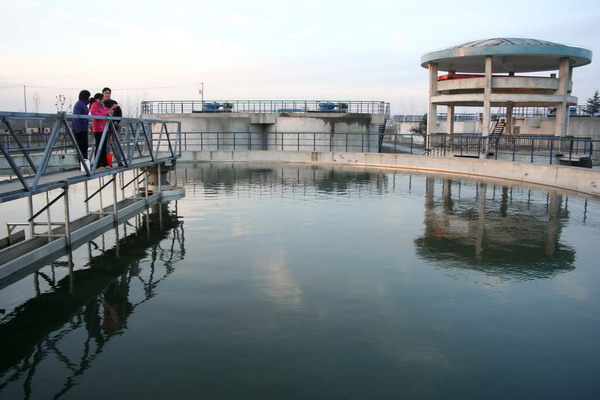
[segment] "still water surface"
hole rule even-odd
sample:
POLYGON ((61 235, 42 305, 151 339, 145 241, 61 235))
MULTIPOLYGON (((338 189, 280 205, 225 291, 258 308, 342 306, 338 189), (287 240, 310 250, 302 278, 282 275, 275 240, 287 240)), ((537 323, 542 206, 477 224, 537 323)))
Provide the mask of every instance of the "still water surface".
POLYGON ((74 273, 69 276, 64 260, 0 291, 0 398, 5 399, 167 399, 271 399, 415 399, 600 398, 597 376, 600 371, 600 268, 600 204, 556 193, 397 172, 303 166, 182 164, 178 171, 178 183, 186 185, 186 198, 153 209, 73 252, 74 273))

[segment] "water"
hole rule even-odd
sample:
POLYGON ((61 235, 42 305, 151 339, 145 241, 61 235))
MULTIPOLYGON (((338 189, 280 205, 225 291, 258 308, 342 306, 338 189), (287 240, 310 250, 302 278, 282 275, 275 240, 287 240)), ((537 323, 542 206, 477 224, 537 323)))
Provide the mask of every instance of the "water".
POLYGON ((598 236, 600 229, 600 204, 564 194, 397 172, 304 166, 183 164, 176 175, 186 187, 187 198, 158 207, 73 252, 74 275, 59 263, 0 291, 0 308, 5 309, 0 325, 0 397, 4 399, 93 398, 158 399, 171 398, 237 399, 242 398, 314 399, 415 398, 419 399, 598 398, 600 391, 596 378, 600 367, 598 236))

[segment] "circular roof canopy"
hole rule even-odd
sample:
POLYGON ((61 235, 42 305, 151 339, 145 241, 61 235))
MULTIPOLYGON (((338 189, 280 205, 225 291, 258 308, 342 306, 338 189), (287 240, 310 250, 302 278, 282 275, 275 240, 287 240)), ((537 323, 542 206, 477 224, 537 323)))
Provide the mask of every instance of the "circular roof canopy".
POLYGON ((555 70, 559 68, 560 59, 566 57, 570 58, 572 67, 584 66, 591 63, 592 52, 586 48, 568 46, 541 40, 521 38, 494 38, 465 43, 442 50, 427 53, 421 57, 421 66, 427 68, 429 63, 438 63, 438 70, 449 71, 479 73, 485 73, 485 56, 493 56, 493 73, 512 72, 530 72, 555 70))

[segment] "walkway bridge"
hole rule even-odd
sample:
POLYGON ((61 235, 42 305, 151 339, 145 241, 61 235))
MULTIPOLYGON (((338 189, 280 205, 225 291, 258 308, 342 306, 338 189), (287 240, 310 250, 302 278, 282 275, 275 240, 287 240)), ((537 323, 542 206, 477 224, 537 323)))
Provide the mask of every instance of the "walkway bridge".
MULTIPOLYGON (((7 236, 0 241, 0 280, 18 272, 25 266, 50 257, 57 252, 74 245, 79 245, 93 237, 94 233, 106 227, 138 213, 165 197, 183 195, 183 189, 171 187, 166 178, 167 171, 173 170, 177 159, 181 157, 181 128, 179 122, 144 119, 85 116, 76 116, 69 114, 41 114, 0 112, 1 125, 0 150, 2 154, 0 161, 0 203, 26 198, 28 206, 28 219, 23 222, 6 222, 7 236), (95 143, 89 151, 91 157, 88 165, 77 145, 71 125, 73 118, 102 119, 107 121, 99 146, 106 143, 115 160, 115 168, 100 168, 95 143), (85 194, 84 198, 85 216, 73 221, 70 216, 69 187, 83 183, 85 194), (64 216, 60 221, 52 221, 50 208, 62 199, 64 216), (49 127, 49 133, 28 133, 27 125, 31 123, 49 127), (104 206, 103 193, 112 185, 112 205, 104 206), (34 197, 45 194, 45 205, 38 210, 34 210, 34 197), (100 210, 90 212, 90 203, 92 199, 99 201, 100 210), (88 185, 92 180, 97 188, 92 194, 89 190, 88 185), (19 227, 28 227, 27 232, 12 233, 19 227), (133 190, 130 196, 124 195, 127 188, 133 190), (118 195, 117 181, 120 187, 121 200, 118 195), (45 213, 46 220, 38 223, 45 213)), ((9 216, 2 214, 3 220, 9 216)))

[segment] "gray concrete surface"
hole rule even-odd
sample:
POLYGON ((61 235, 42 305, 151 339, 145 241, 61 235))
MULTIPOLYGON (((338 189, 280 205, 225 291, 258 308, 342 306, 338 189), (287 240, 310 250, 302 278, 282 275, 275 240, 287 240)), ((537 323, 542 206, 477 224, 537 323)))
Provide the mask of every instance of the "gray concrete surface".
POLYGON ((442 157, 394 154, 319 152, 252 151, 192 151, 184 152, 179 162, 193 161, 214 162, 263 162, 308 163, 320 165, 350 165, 358 167, 397 169, 464 176, 470 178, 499 180, 528 185, 558 188, 591 196, 600 199, 600 171, 591 169, 575 167, 530 164, 489 160, 442 157))

